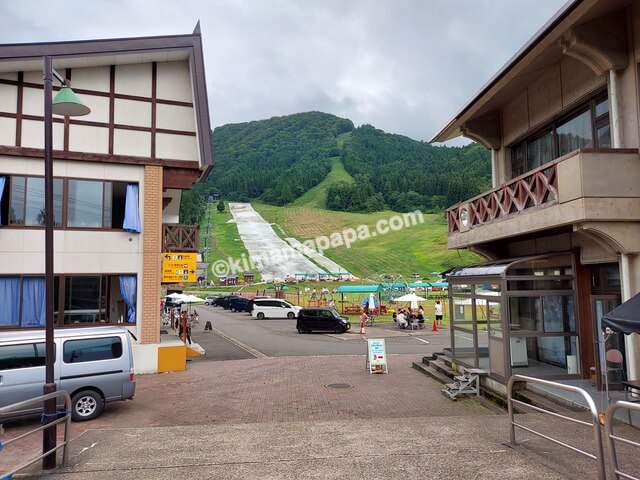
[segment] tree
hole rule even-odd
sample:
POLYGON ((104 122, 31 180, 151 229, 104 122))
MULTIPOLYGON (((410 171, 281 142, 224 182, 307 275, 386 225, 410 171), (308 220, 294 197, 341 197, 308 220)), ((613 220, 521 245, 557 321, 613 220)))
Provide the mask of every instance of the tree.
POLYGON ((217 205, 217 211, 221 213, 225 211, 225 207, 224 202, 222 198, 221 197, 217 205))

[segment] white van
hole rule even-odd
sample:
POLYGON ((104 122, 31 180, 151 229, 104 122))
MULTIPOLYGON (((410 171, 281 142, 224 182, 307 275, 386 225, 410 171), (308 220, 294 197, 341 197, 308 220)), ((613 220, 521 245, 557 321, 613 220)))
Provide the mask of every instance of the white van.
MULTIPOLYGON (((135 388, 131 335, 126 328, 113 326, 58 329, 54 330, 55 353, 54 373, 57 389, 67 391, 72 399, 72 418, 76 421, 92 420, 101 413, 106 403, 134 398, 135 388)), ((0 408, 42 395, 45 381, 45 330, 24 330, 3 332, 0 338, 0 408)), ((11 412, 8 416, 18 416, 39 412, 42 408, 33 408, 29 410, 11 412)))
POLYGON ((301 307, 295 306, 284 300, 270 298, 272 299, 255 299, 253 302, 251 313, 253 317, 258 319, 271 318, 287 318, 292 319, 296 318, 301 307))

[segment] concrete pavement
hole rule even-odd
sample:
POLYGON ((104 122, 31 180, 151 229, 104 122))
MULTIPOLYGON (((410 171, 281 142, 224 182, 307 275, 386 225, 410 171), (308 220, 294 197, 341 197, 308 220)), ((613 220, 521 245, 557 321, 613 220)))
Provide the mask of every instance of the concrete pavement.
MULTIPOLYGON (((389 375, 370 375, 365 369, 365 355, 268 358, 190 363, 187 372, 137 376, 137 394, 133 401, 108 405, 102 416, 91 422, 73 424, 70 466, 47 474, 31 469, 32 478, 71 479, 156 479, 173 478, 260 479, 318 478, 381 479, 439 478, 448 479, 527 479, 596 478, 593 462, 521 431, 517 439, 528 448, 514 450, 505 445, 509 438, 507 417, 503 412, 470 398, 453 402, 440 394, 441 385, 411 368, 415 355, 389 355, 389 375), (334 383, 348 388, 329 388, 334 383)), ((588 429, 532 414, 524 416, 529 425, 592 451, 592 439, 588 429)), ((3 463, 40 450, 39 437, 0 452, 0 473, 3 463)), ((1 440, 22 432, 27 426, 24 421, 4 424, 7 430, 1 440)))

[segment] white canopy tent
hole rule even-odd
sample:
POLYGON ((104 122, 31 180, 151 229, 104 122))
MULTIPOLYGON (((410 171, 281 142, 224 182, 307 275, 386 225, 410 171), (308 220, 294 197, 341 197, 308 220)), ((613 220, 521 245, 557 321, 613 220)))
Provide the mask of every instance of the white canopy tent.
POLYGON ((396 298, 391 301, 396 302, 410 302, 412 309, 417 309, 419 304, 417 303, 427 301, 427 299, 419 296, 414 293, 410 293, 396 298))

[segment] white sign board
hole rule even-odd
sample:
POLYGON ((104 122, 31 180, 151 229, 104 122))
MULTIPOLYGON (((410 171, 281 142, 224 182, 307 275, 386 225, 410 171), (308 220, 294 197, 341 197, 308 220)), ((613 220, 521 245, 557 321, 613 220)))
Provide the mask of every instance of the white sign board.
POLYGON ((385 339, 367 339, 367 367, 371 373, 388 373, 387 358, 385 344, 385 339))

